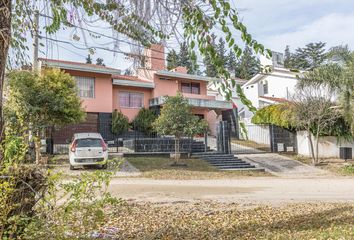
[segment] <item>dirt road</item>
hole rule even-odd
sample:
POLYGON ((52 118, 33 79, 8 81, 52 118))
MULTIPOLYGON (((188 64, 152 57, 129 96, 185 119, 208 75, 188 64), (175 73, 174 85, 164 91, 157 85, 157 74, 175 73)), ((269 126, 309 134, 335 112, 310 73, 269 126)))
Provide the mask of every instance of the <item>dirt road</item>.
POLYGON ((234 202, 238 202, 242 204, 267 204, 276 205, 286 203, 309 202, 354 202, 354 178, 335 177, 331 178, 291 178, 251 178, 227 180, 162 180, 140 179, 113 179, 110 186, 110 192, 115 196, 128 200, 140 202, 154 202, 159 203, 164 202, 168 203, 184 201, 192 202, 197 201, 203 201, 234 202))

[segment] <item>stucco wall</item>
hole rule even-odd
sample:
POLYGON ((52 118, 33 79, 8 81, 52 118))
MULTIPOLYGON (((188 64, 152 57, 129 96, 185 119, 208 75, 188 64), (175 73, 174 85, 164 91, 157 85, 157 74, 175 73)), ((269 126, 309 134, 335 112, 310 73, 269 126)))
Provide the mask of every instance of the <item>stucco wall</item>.
POLYGON ((121 107, 119 104, 119 92, 123 91, 128 92, 132 92, 143 93, 144 95, 144 108, 149 108, 149 100, 151 97, 151 91, 150 89, 134 87, 122 86, 114 86, 113 89, 113 96, 112 100, 113 104, 113 109, 111 109, 112 112, 115 108, 116 109, 120 111, 132 121, 136 116, 140 110, 140 108, 133 108, 121 107))
MULTIPOLYGON (((339 156, 339 147, 349 147, 354 148, 354 142, 337 142, 337 139, 334 137, 322 137, 321 139, 320 137, 319 152, 319 157, 324 158, 328 158, 333 157, 338 158, 339 156)), ((297 134, 297 138, 298 154, 306 156, 311 156, 310 145, 308 140, 307 133, 304 131, 298 131, 297 134)))
POLYGON ((216 131, 217 125, 221 120, 222 122, 222 117, 221 113, 219 116, 214 110, 210 111, 206 114, 206 120, 207 120, 210 132, 209 134, 212 136, 216 136, 217 134, 217 129, 216 131))
POLYGON ((73 76, 91 77, 95 77, 94 98, 82 98, 82 105, 86 112, 112 112, 112 82, 111 75, 105 74, 91 73, 78 71, 66 70, 66 72, 73 76))

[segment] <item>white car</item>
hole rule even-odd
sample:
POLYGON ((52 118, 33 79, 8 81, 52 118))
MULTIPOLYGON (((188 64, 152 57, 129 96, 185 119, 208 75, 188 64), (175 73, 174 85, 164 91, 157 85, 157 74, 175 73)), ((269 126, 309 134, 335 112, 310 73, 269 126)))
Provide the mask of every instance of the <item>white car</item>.
POLYGON ((73 170, 77 167, 81 167, 90 165, 90 166, 94 165, 101 166, 102 170, 107 168, 108 150, 107 146, 102 137, 99 133, 78 133, 73 135, 73 140, 70 147, 69 154, 70 165, 70 169, 73 170))

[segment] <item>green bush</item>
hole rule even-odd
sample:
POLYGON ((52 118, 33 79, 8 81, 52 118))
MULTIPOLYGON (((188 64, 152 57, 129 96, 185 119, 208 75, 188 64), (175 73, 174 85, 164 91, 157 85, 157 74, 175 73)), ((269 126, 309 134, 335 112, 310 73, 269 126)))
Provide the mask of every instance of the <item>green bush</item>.
POLYGON ((348 174, 354 174, 354 164, 349 164, 351 165, 347 165, 343 167, 343 171, 348 174))
POLYGON ((112 115, 112 124, 111 129, 112 133, 117 134, 121 134, 129 129, 129 119, 122 113, 120 111, 114 110, 113 114, 112 115))
POLYGON ((132 125, 134 129, 142 132, 148 134, 152 132, 153 132, 153 127, 152 125, 155 120, 156 120, 157 116, 157 114, 153 110, 142 108, 139 112, 135 119, 133 120, 132 125))

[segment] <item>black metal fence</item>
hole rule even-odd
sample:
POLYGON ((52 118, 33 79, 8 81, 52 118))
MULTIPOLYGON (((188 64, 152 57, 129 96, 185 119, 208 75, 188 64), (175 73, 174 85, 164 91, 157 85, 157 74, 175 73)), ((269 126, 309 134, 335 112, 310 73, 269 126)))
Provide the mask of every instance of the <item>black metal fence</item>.
MULTIPOLYGON (((66 126, 61 128, 52 128, 48 130, 47 145, 47 152, 53 154, 66 154, 69 150, 69 146, 75 133, 96 132, 101 134, 108 146, 109 152, 175 152, 176 138, 173 136, 163 136, 158 134, 150 129, 143 126, 143 125, 134 123, 130 125, 128 129, 118 132, 112 130, 112 122, 109 118, 105 121, 101 120, 97 122, 87 122, 79 124, 66 126)), ((179 146, 180 152, 188 153, 208 151, 209 149, 205 144, 205 136, 184 136, 179 141, 179 146)))

